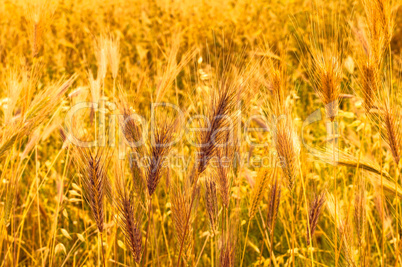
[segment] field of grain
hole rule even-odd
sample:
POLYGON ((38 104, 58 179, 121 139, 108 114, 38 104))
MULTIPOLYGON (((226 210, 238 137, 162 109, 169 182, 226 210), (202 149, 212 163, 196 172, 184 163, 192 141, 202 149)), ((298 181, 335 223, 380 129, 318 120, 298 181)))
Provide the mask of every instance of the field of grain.
POLYGON ((402 266, 402 9, 399 0, 359 0, 353 1, 283 0, 0 0, 0 266, 254 266, 402 266))

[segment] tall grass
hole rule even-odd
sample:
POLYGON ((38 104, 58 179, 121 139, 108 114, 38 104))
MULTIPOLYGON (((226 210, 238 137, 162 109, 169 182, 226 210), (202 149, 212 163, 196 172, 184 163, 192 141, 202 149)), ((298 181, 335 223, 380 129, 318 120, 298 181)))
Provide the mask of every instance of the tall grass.
POLYGON ((186 0, 182 1, 38 0, 3 0, 0 4, 0 154, 0 266, 385 266, 401 266, 401 187, 402 153, 401 12, 400 3, 392 0, 332 1, 278 1, 186 0))

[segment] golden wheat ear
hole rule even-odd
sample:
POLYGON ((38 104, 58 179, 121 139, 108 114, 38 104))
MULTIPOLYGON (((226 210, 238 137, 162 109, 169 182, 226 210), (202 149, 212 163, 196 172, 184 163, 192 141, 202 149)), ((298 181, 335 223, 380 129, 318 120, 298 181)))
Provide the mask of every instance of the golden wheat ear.
POLYGON ((97 226, 98 230, 102 233, 104 229, 105 209, 105 200, 107 195, 110 194, 110 187, 107 175, 108 166, 111 158, 112 151, 108 148, 101 147, 92 148, 78 147, 74 147, 75 161, 80 172, 81 180, 83 186, 85 197, 90 207, 92 214, 97 226))
POLYGON ((205 189, 206 187, 205 194, 205 202, 210 223, 213 234, 215 231, 217 219, 217 215, 218 209, 217 202, 216 185, 215 181, 211 179, 207 179, 205 182, 205 189))
POLYGON ((322 193, 318 195, 315 195, 309 206, 309 212, 308 210, 309 219, 308 224, 309 222, 307 233, 307 245, 311 245, 311 239, 313 236, 316 228, 318 224, 318 220, 321 213, 322 208, 325 202, 325 195, 326 194, 322 193))
POLYGON ((142 247, 141 219, 141 210, 138 204, 136 205, 133 195, 130 192, 128 184, 124 183, 124 178, 118 174, 116 178, 115 188, 115 192, 114 196, 113 201, 115 207, 118 212, 118 216, 117 221, 120 228, 125 238, 126 243, 132 253, 132 256, 136 263, 139 263, 141 259, 142 247))
POLYGON ((112 74, 114 86, 115 88, 115 82, 118 75, 119 66, 120 60, 120 39, 110 34, 105 40, 108 60, 112 74))
POLYGON ((137 194, 145 197, 146 191, 145 192, 146 185, 145 176, 144 172, 139 163, 141 159, 141 157, 145 156, 145 152, 144 145, 141 144, 143 136, 142 135, 142 129, 139 121, 134 118, 135 113, 133 109, 129 105, 126 97, 124 93, 120 87, 119 102, 118 101, 119 110, 122 114, 122 118, 119 122, 120 129, 122 134, 129 144, 130 148, 132 152, 129 156, 129 165, 134 187, 134 189, 137 194))
POLYGON ((221 148, 218 149, 217 153, 218 167, 217 165, 216 176, 215 181, 217 182, 218 188, 219 193, 221 198, 222 204, 225 208, 228 208, 230 200, 230 190, 231 182, 229 178, 229 172, 233 166, 232 162, 233 163, 236 151, 236 143, 232 142, 231 137, 231 132, 227 132, 225 139, 225 145, 221 148))
POLYGON ((393 1, 384 0, 372 1, 364 0, 362 1, 366 17, 366 21, 367 31, 364 35, 360 34, 359 39, 363 39, 363 46, 365 49, 366 55, 361 57, 360 61, 361 77, 362 75, 361 90, 363 95, 365 108, 367 113, 370 113, 370 110, 377 108, 375 102, 377 95, 380 91, 381 87, 381 75, 383 68, 386 51, 391 46, 389 46, 393 33, 395 21, 395 16, 393 1))
POLYGON ((298 174, 298 164, 300 149, 297 138, 294 131, 293 126, 290 115, 287 115, 285 119, 278 122, 275 129, 274 136, 274 141, 276 150, 278 154, 279 159, 281 168, 287 182, 287 186, 290 191, 292 191, 298 174))
POLYGON ((142 139, 142 130, 140 123, 140 121, 136 120, 136 114, 133 108, 129 104, 125 95, 124 91, 119 86, 120 90, 119 103, 118 101, 119 110, 122 115, 122 119, 118 122, 122 133, 129 144, 133 152, 137 153, 141 156, 143 156, 145 152, 143 146, 139 143, 142 139))
POLYGON ((364 107, 366 111, 366 113, 370 113, 371 110, 376 108, 375 104, 375 100, 379 85, 379 79, 380 81, 379 72, 379 66, 369 61, 369 62, 363 64, 361 68, 362 82, 361 87, 361 91, 363 96, 364 102, 364 107))
POLYGON ((364 0, 362 1, 366 17, 366 22, 368 30, 369 56, 378 59, 382 57, 382 54, 388 46, 391 40, 394 28, 395 20, 395 14, 393 11, 394 6, 392 6, 393 1, 385 0, 378 0, 374 1, 368 0, 364 0))
POLYGON ((188 253, 191 246, 191 239, 193 230, 192 226, 191 205, 192 204, 191 199, 192 195, 187 190, 183 190, 177 185, 172 185, 170 190, 170 194, 172 206, 171 205, 172 214, 172 218, 175 229, 176 237, 178 246, 186 257, 188 253))
POLYGON ((381 127, 386 130, 381 131, 382 137, 385 142, 386 142, 390 149, 395 163, 398 167, 401 157, 402 151, 402 110, 401 106, 394 101, 388 98, 384 101, 381 119, 382 123, 381 127))
POLYGON ((277 175, 276 174, 276 168, 273 170, 264 168, 258 172, 254 188, 252 193, 249 210, 249 216, 250 220, 254 217, 257 212, 257 210, 262 199, 265 193, 268 186, 270 180, 274 180, 272 178, 277 175))
POLYGON ((387 85, 384 83, 381 91, 374 95, 373 96, 371 101, 376 104, 372 106, 376 108, 375 112, 369 112, 369 118, 372 123, 378 127, 382 138, 388 146, 397 167, 399 165, 402 154, 402 108, 398 101, 398 96, 396 92, 392 92, 391 85, 387 85))
POLYGON ((267 52, 268 55, 264 58, 264 73, 267 72, 267 79, 263 78, 263 85, 269 90, 270 94, 270 102, 272 111, 275 116, 280 116, 285 111, 286 107, 286 98, 288 97, 289 93, 287 81, 287 73, 285 61, 285 53, 283 52, 278 56, 271 52, 268 47, 267 52))
POLYGON ((225 140, 226 135, 225 135, 224 129, 234 130, 229 127, 233 115, 232 112, 236 101, 236 90, 224 77, 223 80, 220 84, 220 88, 216 91, 215 91, 210 104, 210 108, 208 118, 205 122, 204 128, 208 130, 201 132, 198 142, 200 147, 199 151, 197 164, 198 174, 202 174, 206 169, 211 158, 217 155, 219 147, 225 140))
POLYGON ((37 57, 42 49, 43 43, 43 37, 45 32, 48 28, 51 23, 54 13, 56 9, 57 5, 54 1, 32 1, 27 5, 26 12, 26 16, 27 24, 29 31, 30 38, 29 40, 31 44, 32 54, 33 57, 37 57))
POLYGON ((306 62, 310 62, 306 66, 312 85, 316 93, 320 100, 325 106, 326 116, 330 121, 334 121, 338 111, 341 92, 341 84, 343 77, 343 64, 345 49, 345 43, 339 41, 343 39, 342 32, 343 25, 336 19, 327 23, 325 16, 316 11, 317 19, 313 16, 310 18, 311 26, 317 30, 308 40, 302 36, 296 31, 295 37, 299 44, 301 51, 300 55, 304 56, 306 62), (331 34, 326 34, 328 29, 331 34))
POLYGON ((274 231, 275 225, 276 220, 279 208, 281 192, 281 185, 279 181, 278 182, 278 177, 275 169, 273 176, 271 180, 271 186, 269 194, 268 212, 267 219, 267 224, 271 233, 274 231))
POLYGON ((149 166, 147 170, 147 186, 149 195, 150 197, 154 193, 159 182, 161 178, 164 162, 170 151, 172 147, 172 143, 175 136, 175 132, 177 128, 178 120, 170 120, 169 118, 165 117, 162 122, 155 126, 153 140, 151 140, 149 157, 150 159, 149 166))
POLYGON ((343 64, 340 55, 334 54, 324 55, 324 56, 320 54, 314 55, 314 65, 315 89, 317 94, 322 102, 325 106, 326 114, 329 119, 333 121, 337 115, 341 91, 341 84, 343 72, 342 71, 343 64))

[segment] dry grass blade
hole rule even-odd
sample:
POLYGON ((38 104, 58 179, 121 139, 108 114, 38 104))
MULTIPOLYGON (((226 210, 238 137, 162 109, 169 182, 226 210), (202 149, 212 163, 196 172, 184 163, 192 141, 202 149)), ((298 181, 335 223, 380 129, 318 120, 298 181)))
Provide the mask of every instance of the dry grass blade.
MULTIPOLYGON (((341 166, 352 168, 360 168, 369 172, 375 175, 368 176, 373 184, 377 187, 383 186, 384 191, 389 193, 391 195, 395 196, 395 194, 400 198, 402 198, 402 189, 394 180, 385 170, 381 170, 381 167, 376 164, 376 162, 365 159, 359 159, 342 151, 336 150, 335 152, 337 156, 335 163, 341 166), (382 186, 381 184, 381 178, 382 176, 382 186)), ((332 150, 327 150, 329 151, 319 153, 315 155, 325 162, 332 163, 333 161, 332 157, 333 153, 332 150)))
POLYGON ((338 165, 347 167, 356 168, 360 168, 377 175, 383 175, 383 177, 388 179, 392 177, 388 174, 385 170, 381 171, 381 168, 373 161, 363 158, 359 159, 352 155, 350 155, 344 152, 336 149, 334 153, 332 149, 326 149, 328 150, 323 150, 313 155, 319 158, 324 162, 329 163, 333 163, 333 154, 335 153, 336 157, 335 164, 340 164, 338 165))

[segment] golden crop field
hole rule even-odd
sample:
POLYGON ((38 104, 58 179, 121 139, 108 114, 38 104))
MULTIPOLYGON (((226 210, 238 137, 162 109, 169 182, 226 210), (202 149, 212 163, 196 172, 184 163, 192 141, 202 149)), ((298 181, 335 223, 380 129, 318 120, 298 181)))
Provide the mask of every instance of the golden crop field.
POLYGON ((0 267, 15 266, 276 266, 402 266, 402 10, 399 0, 358 0, 354 1, 288 0, 0 0, 0 267))

